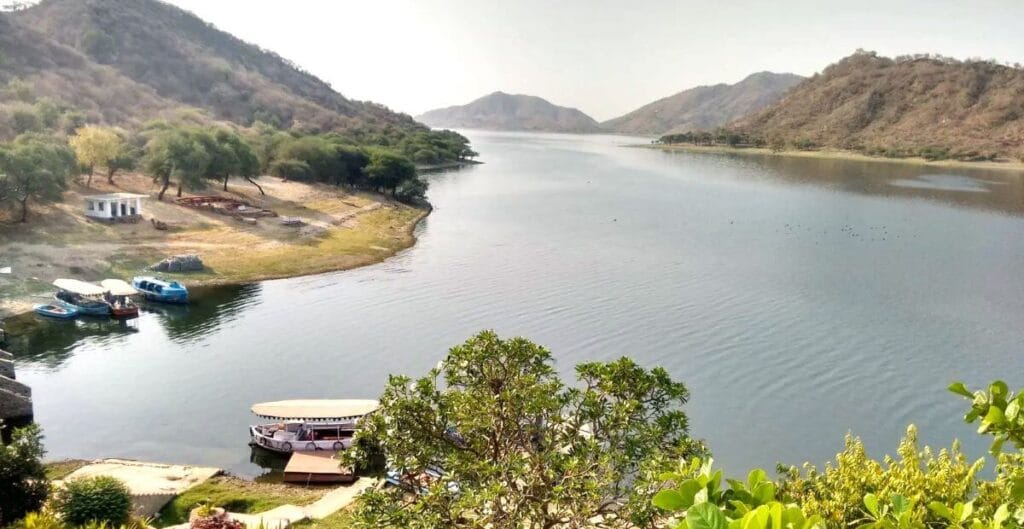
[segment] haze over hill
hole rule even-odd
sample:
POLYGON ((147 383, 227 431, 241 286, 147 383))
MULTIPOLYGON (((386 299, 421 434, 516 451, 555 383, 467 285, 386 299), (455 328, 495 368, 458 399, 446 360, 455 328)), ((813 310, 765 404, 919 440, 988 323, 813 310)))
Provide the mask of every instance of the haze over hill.
MULTIPOLYGON (((32 94, 87 112, 87 120, 113 123, 138 122, 189 106, 204 110, 214 118, 248 125, 257 119, 287 127, 294 125, 313 130, 374 130, 388 127, 421 128, 412 118, 373 103, 350 100, 313 75, 273 53, 237 39, 179 8, 154 0, 44 0, 37 5, 16 12, 0 14, 0 48, 4 57, 0 64, 0 82, 8 84, 13 80, 30 88, 32 94)), ((3 101, 15 101, 23 96, 9 86, 1 96, 3 101)))
POLYGON ((786 91, 804 79, 798 75, 787 73, 758 72, 732 85, 722 83, 709 86, 698 86, 648 104, 625 115, 601 123, 602 127, 611 131, 636 134, 657 134, 712 129, 763 108, 779 100, 786 91))
POLYGON ((602 129, 595 120, 577 109, 558 106, 540 97, 516 94, 507 94, 499 91, 479 98, 465 105, 448 107, 429 111, 417 117, 418 120, 435 127, 523 131, 569 132, 598 132, 602 129))
POLYGON ((1024 159, 1024 69, 983 61, 963 61, 925 55, 888 58, 869 52, 858 52, 837 62, 793 89, 776 104, 734 123, 732 129, 769 142, 822 146, 894 156, 915 155, 926 149, 964 159, 980 157, 1009 156, 1024 159))

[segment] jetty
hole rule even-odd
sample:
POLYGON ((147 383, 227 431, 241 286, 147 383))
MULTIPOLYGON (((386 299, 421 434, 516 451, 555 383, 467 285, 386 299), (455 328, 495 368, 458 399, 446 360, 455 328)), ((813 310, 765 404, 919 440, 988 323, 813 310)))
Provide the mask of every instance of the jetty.
POLYGON ((28 418, 33 415, 31 388, 16 380, 13 354, 0 349, 0 420, 7 420, 28 418))

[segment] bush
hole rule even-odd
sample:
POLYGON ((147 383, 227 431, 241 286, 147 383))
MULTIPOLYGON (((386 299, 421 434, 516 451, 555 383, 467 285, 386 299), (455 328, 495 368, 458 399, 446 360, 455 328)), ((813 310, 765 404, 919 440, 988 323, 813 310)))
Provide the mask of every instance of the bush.
POLYGON ((14 430, 10 444, 0 445, 0 527, 4 527, 24 517, 27 513, 39 509, 46 499, 49 489, 49 483, 41 460, 45 452, 42 446, 42 434, 37 426, 31 425, 24 428, 14 430))
POLYGON ((132 499, 130 491, 124 483, 112 477, 98 476, 98 477, 76 480, 65 483, 64 488, 58 491, 56 498, 56 506, 62 517, 68 523, 74 525, 84 525, 91 522, 106 523, 112 526, 120 526, 128 521, 132 508, 132 499))
POLYGON ((269 173, 274 176, 282 178, 286 180, 305 181, 312 179, 312 171, 310 167, 306 162, 292 159, 287 159, 283 160, 277 160, 270 164, 269 169, 269 173))

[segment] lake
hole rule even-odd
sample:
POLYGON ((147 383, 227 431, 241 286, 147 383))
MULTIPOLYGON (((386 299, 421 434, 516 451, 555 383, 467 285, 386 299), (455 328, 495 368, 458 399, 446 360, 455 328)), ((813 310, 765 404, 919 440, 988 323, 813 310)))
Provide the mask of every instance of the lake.
POLYGON ((251 403, 290 398, 376 398, 390 372, 418 376, 439 362, 449 347, 488 327, 504 335, 525 335, 552 350, 561 371, 569 376, 575 363, 629 355, 645 366, 663 366, 690 388, 691 434, 706 439, 725 471, 736 475, 751 467, 826 461, 842 448, 847 431, 861 436, 874 456, 892 453, 909 422, 919 425, 922 442, 945 447, 957 436, 972 454, 982 455, 988 444, 961 421, 967 404, 944 388, 958 378, 974 386, 1002 377, 1012 386, 1024 385, 1024 177, 1015 173, 880 162, 672 152, 622 146, 648 140, 622 137, 468 132, 485 164, 429 176, 434 212, 417 228, 418 244, 383 263, 357 270, 206 291, 192 307, 155 307, 127 326, 111 322, 45 323, 35 332, 13 340, 19 378, 34 388, 36 419, 44 428, 49 458, 121 457, 219 466, 249 477, 261 473, 246 445, 251 403))

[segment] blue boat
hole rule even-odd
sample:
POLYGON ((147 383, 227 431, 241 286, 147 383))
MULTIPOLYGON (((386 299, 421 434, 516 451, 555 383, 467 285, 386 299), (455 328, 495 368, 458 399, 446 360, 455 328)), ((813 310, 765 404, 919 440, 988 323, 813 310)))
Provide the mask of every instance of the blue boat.
POLYGON ((34 306, 34 311, 39 315, 53 318, 64 319, 70 319, 75 317, 79 313, 76 309, 55 304, 43 304, 34 306))
POLYGON ((132 286, 137 290, 148 300, 169 303, 177 303, 181 304, 188 303, 188 292, 186 287, 177 281, 168 281, 160 278, 147 276, 138 276, 133 279, 132 286))
POLYGON ((65 308, 73 309, 80 315, 109 316, 111 312, 111 307, 103 298, 106 290, 94 284, 72 279, 57 279, 53 283, 58 289, 54 297, 57 304, 65 308))

